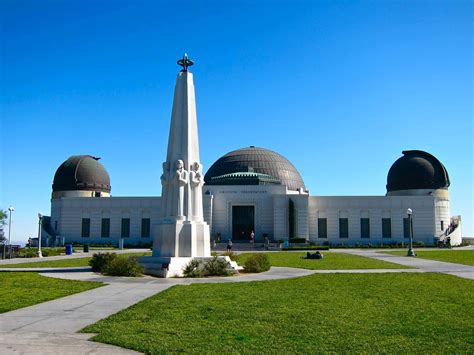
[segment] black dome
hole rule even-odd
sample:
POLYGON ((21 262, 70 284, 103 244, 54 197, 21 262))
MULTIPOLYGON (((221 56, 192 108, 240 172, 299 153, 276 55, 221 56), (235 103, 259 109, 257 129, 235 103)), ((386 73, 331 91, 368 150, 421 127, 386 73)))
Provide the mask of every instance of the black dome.
POLYGON ((388 173, 387 180, 387 192, 400 190, 421 189, 447 189, 450 185, 448 173, 443 164, 435 157, 427 152, 415 150, 403 151, 404 156, 398 159, 391 167, 388 173))
POLYGON ((284 157, 277 153, 267 149, 250 146, 252 147, 239 149, 231 152, 218 159, 210 168, 207 172, 204 179, 207 185, 261 185, 270 184, 285 185, 289 190, 305 189, 304 183, 300 175, 294 166, 284 157))
POLYGON ((87 155, 75 155, 77 156, 72 156, 60 165, 55 174, 52 189, 53 187, 53 192, 60 191, 82 190, 91 191, 98 191, 110 193, 111 189, 109 175, 102 164, 98 162, 99 158, 87 155))

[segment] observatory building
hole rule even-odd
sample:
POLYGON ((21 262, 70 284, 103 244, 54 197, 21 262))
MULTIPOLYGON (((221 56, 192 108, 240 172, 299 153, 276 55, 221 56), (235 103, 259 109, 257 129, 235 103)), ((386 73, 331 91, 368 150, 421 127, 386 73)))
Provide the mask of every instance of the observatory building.
MULTIPOLYGON (((202 187, 202 214, 209 227, 211 240, 219 239, 223 241, 248 242, 254 233, 256 242, 271 241, 284 241, 293 238, 302 238, 315 244, 336 245, 389 244, 408 241, 410 225, 406 210, 412 209, 412 226, 414 241, 429 244, 435 244, 449 237, 453 246, 462 242, 460 216, 451 217, 449 190, 450 182, 447 170, 437 158, 427 152, 416 150, 403 151, 401 157, 395 161, 388 172, 385 196, 311 196, 300 174, 295 166, 281 154, 265 148, 251 146, 234 150, 222 156, 207 170, 202 187)), ((86 155, 73 155, 61 164, 55 173, 52 187, 51 216, 43 219, 43 242, 48 245, 67 243, 118 245, 121 241, 126 245, 147 246, 151 244, 163 218, 167 212, 162 210, 162 197, 117 197, 112 195, 111 181, 108 173, 97 157, 86 155)))

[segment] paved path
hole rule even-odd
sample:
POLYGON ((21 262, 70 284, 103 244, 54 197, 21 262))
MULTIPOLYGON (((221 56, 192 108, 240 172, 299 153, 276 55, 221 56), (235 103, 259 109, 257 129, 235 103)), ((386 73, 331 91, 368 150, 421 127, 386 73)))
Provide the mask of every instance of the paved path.
POLYGON ((337 251, 370 258, 389 262, 411 267, 415 268, 423 272, 434 272, 448 274, 468 279, 474 279, 474 266, 452 263, 426 259, 388 254, 383 253, 384 250, 350 249, 341 249, 337 251))
MULTIPOLYGON (((95 274, 84 268, 42 269, 42 275, 56 278, 105 282, 106 286, 6 313, 0 315, 0 354, 134 354, 135 352, 109 345, 87 341, 92 334, 78 334, 77 332, 86 326, 94 323, 172 286, 200 283, 247 282, 293 278, 318 273, 389 273, 440 272, 474 280, 474 267, 425 259, 404 257, 381 253, 376 250, 341 249, 337 251, 376 259, 413 267, 412 269, 375 269, 353 270, 309 270, 292 268, 276 267, 265 273, 244 275, 228 278, 186 279, 160 279, 149 277, 138 278, 110 277, 95 274)), ((11 271, 20 271, 20 269, 11 269, 11 271)))

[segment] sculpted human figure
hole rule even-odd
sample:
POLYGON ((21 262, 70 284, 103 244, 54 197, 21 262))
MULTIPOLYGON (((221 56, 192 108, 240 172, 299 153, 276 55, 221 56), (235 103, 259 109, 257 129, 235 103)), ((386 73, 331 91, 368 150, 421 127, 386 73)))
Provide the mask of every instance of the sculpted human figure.
POLYGON ((169 162, 165 162, 162 164, 163 170, 163 172, 160 178, 162 186, 162 206, 163 216, 168 216, 170 212, 169 209, 168 197, 169 193, 169 166, 170 168, 169 162))
POLYGON ((184 164, 182 160, 176 160, 176 169, 174 177, 174 183, 175 187, 174 187, 177 205, 177 217, 183 217, 184 207, 184 203, 185 187, 188 183, 188 172, 184 168, 184 164))
POLYGON ((195 220, 201 221, 203 219, 202 200, 202 187, 204 183, 202 172, 202 166, 196 161, 191 167, 190 175, 190 179, 192 203, 192 214, 195 220))

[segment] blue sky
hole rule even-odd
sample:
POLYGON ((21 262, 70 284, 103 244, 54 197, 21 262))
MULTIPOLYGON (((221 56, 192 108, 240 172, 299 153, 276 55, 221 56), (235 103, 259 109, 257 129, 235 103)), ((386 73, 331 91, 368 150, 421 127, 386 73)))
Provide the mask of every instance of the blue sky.
POLYGON ((179 68, 175 62, 186 50, 196 63, 192 69, 195 79, 202 163, 206 169, 219 157, 234 149, 254 145, 271 149, 285 156, 297 167, 312 195, 384 195, 387 171, 403 150, 414 149, 426 150, 439 158, 446 166, 452 182, 450 189, 452 214, 462 214, 464 235, 474 235, 472 63, 473 9, 469 1, 133 1, 0 0, 1 41, 0 64, 1 115, 0 138, 0 208, 15 207, 13 241, 23 241, 36 235, 37 211, 49 214, 51 186, 55 170, 69 155, 86 154, 100 156, 111 177, 112 193, 116 196, 160 195, 160 168, 165 157, 175 78, 179 68))

